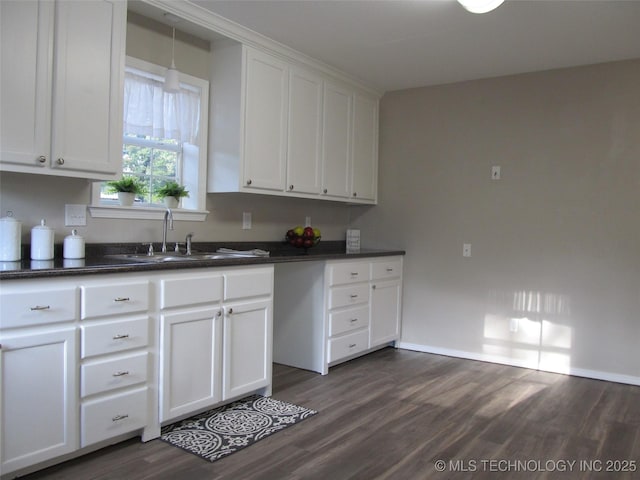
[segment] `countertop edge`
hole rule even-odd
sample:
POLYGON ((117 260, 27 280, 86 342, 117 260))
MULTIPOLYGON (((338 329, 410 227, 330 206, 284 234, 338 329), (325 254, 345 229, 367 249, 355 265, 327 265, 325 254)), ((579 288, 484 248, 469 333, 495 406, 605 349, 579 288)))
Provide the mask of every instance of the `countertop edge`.
POLYGON ((9 280, 44 278, 51 278, 118 273, 131 273, 157 271, 165 271, 223 267, 243 266, 299 262, 355 259, 390 256, 403 256, 407 253, 403 250, 364 250, 359 253, 322 253, 291 255, 278 255, 266 257, 250 257, 182 262, 150 263, 126 263, 95 265, 85 267, 65 268, 57 268, 38 270, 24 270, 0 271, 0 281, 9 280))

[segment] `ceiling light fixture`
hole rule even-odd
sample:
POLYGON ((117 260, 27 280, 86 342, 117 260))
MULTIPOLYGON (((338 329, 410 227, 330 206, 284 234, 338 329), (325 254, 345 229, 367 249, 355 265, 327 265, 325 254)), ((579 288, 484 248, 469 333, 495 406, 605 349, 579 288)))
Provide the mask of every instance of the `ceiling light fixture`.
POLYGON ((179 73, 175 66, 174 58, 175 50, 175 26, 173 26, 172 43, 172 55, 171 66, 167 70, 165 76, 164 86, 164 90, 169 93, 176 93, 180 90, 179 77, 179 73))
POLYGON ((466 10, 472 13, 479 14, 486 13, 491 11, 495 9, 502 4, 505 0, 457 0, 466 10))

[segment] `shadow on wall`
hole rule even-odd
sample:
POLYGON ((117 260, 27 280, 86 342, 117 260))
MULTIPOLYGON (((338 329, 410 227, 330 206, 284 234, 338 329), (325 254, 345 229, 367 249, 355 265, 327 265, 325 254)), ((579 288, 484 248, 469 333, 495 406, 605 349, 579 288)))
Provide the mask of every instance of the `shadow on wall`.
POLYGON ((523 367, 538 369, 560 373, 569 373, 571 365, 571 353, 573 332, 571 326, 571 300, 568 295, 555 293, 523 290, 509 292, 493 290, 488 293, 488 307, 484 322, 484 331, 483 354, 492 357, 509 358, 511 362, 523 367))

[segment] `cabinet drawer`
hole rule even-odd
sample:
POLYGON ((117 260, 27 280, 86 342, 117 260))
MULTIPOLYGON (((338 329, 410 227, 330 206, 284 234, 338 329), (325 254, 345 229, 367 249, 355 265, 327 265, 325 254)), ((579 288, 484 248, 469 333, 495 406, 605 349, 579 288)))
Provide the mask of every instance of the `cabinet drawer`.
POLYGON ((82 331, 81 350, 82 358, 132 349, 146 346, 148 342, 148 317, 119 321, 111 321, 93 325, 80 327, 82 331))
POLYGON ((335 312, 329 314, 329 336, 333 336, 353 330, 359 329, 368 325, 369 311, 368 305, 364 305, 356 308, 335 312))
POLYGON ((14 293, 4 291, 0 296, 0 328, 9 328, 48 324, 76 320, 78 311, 77 288, 69 288, 53 290, 37 290, 14 293))
POLYGON ((145 427, 147 420, 147 386, 140 389, 103 398, 94 401, 83 403, 81 407, 81 448, 85 446, 145 427))
POLYGON ((351 262, 349 263, 342 263, 330 264, 328 267, 328 271, 329 285, 335 285, 359 282, 368 281, 369 279, 369 262, 351 262))
POLYGON ((162 280, 160 283, 161 287, 161 308, 164 309, 173 307, 184 306, 206 303, 215 303, 221 301, 223 289, 223 277, 220 275, 216 276, 209 276, 162 280))
POLYGON ((362 329, 364 330, 348 334, 347 335, 329 340, 328 355, 328 362, 330 363, 364 351, 368 348, 368 340, 369 334, 368 329, 362 329))
POLYGON ((330 289, 329 297, 329 309, 358 304, 367 303, 369 299, 369 285, 368 284, 362 284, 339 287, 334 287, 330 289))
POLYGON ((375 280, 391 278, 397 278, 402 276, 402 260, 396 257, 390 257, 390 259, 382 261, 379 260, 371 263, 371 278, 375 280))
POLYGON ((225 275, 225 285, 224 300, 230 300, 261 296, 268 296, 272 295, 273 289, 273 268, 256 271, 250 271, 246 272, 232 273, 225 275))
POLYGON ((123 283, 119 283, 110 285, 84 286, 81 287, 81 318, 84 319, 96 317, 118 315, 146 311, 148 310, 149 300, 149 286, 148 281, 139 281, 141 282, 123 283))
POLYGON ((144 352, 116 359, 81 366, 81 396, 84 397, 95 394, 105 392, 119 388, 143 383, 147 382, 148 353, 144 352))

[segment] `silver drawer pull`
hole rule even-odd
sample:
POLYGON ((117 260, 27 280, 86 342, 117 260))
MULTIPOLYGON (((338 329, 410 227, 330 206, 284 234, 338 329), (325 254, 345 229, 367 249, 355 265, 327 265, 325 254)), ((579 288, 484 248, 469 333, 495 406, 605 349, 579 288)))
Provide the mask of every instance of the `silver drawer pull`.
POLYGON ((351 298, 353 299, 358 297, 358 295, 356 294, 351 294, 350 297, 351 298))
POLYGON ((351 320, 350 318, 350 323, 354 323, 358 321, 358 318, 352 318, 351 320))
POLYGON ((116 302, 123 302, 130 301, 130 298, 128 297, 118 297, 113 300, 116 302))
POLYGON ((113 337, 114 340, 119 340, 129 338, 129 334, 118 334, 114 336, 113 337))
POLYGON ((349 348, 353 348, 356 347, 357 344, 353 343, 355 344, 349 344, 349 348))
POLYGON ((129 417, 128 414, 124 414, 120 415, 117 415, 111 418, 113 422, 119 421, 125 419, 129 417))
POLYGON ((393 270, 393 268, 389 267, 387 267, 386 270, 388 272, 392 272, 393 270))
POLYGON ((228 313, 231 314, 233 313, 233 308, 229 308, 228 313))
POLYGON ((129 375, 131 373, 128 371, 119 371, 112 374, 113 377, 117 377, 129 375))
POLYGON ((351 272, 350 275, 353 276, 358 276, 358 272, 351 272))
POLYGON ((30 308, 31 311, 38 311, 51 309, 49 305, 43 306, 37 306, 39 305, 30 308))

